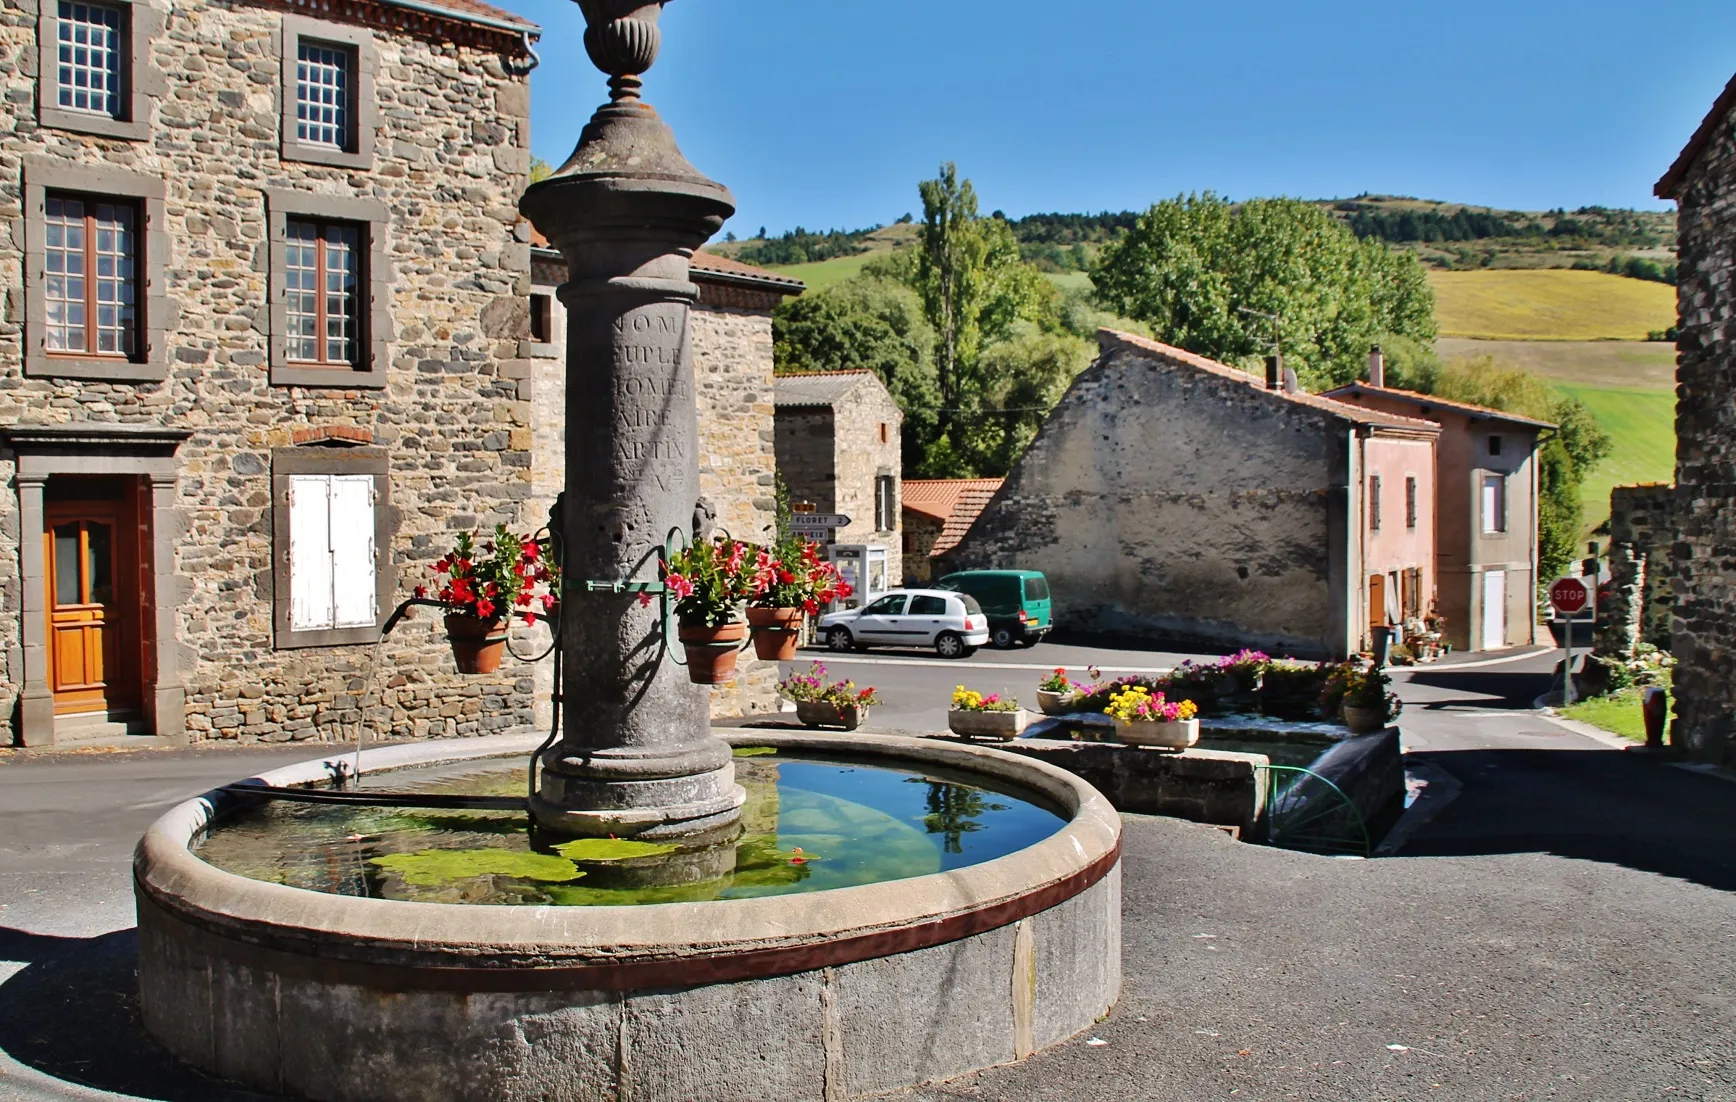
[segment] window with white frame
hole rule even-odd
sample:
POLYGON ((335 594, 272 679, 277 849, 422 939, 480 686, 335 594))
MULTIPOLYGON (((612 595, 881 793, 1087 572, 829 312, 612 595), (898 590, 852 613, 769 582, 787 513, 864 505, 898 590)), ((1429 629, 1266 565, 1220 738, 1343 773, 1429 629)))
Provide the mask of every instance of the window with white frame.
POLYGON ((354 81, 354 51, 341 46, 320 41, 298 40, 297 45, 296 83, 296 140, 301 143, 343 151, 353 151, 351 123, 353 119, 352 96, 354 81))
POLYGON ((105 116, 114 120, 125 117, 123 58, 127 34, 125 13, 118 6, 59 0, 56 30, 55 102, 60 108, 105 116))
POLYGON ((875 487, 875 526, 877 531, 892 531, 897 529, 897 500, 895 476, 888 474, 877 475, 875 487))
POLYGON ((288 477, 290 630, 295 632, 371 628, 378 623, 375 534, 375 481, 372 475, 299 474, 288 477))
POLYGON ((370 171, 379 137, 379 111, 374 88, 379 59, 373 31, 366 27, 285 13, 275 44, 280 51, 280 154, 284 160, 370 171))
POLYGON ((1482 475, 1481 488, 1481 530, 1484 535, 1497 535, 1506 533, 1508 529, 1507 506, 1507 478, 1503 475, 1490 473, 1482 475))

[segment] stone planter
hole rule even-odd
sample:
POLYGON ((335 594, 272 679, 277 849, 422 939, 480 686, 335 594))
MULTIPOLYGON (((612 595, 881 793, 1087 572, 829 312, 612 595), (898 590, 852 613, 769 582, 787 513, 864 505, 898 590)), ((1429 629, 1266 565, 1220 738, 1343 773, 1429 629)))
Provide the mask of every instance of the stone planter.
POLYGON ((787 661, 795 658, 800 644, 804 613, 800 607, 775 608, 748 607, 747 622, 751 631, 756 655, 760 659, 770 661, 787 661))
POLYGON ((1023 708, 1008 712, 985 712, 950 710, 948 716, 949 728, 954 734, 975 738, 989 738, 1007 741, 1017 738, 1029 724, 1029 713, 1023 708))
POLYGON ((1039 709, 1045 716, 1058 716, 1068 714, 1074 710, 1075 693, 1071 691, 1061 692, 1039 689, 1037 695, 1039 709))
POLYGON ((1342 708, 1342 717, 1345 724, 1351 731, 1360 734, 1370 733, 1382 730, 1388 725, 1382 709, 1359 707, 1345 703, 1342 708))
POLYGON ((679 639, 685 651, 689 680, 695 684, 710 685, 726 683, 734 678, 740 643, 747 635, 747 625, 740 621, 714 627, 713 626, 681 624, 678 629, 679 639))
POLYGON ((1199 738, 1200 725, 1197 719, 1179 720, 1170 722, 1128 721, 1117 719, 1115 723, 1115 735, 1124 744, 1178 750, 1185 749, 1196 744, 1199 738))
POLYGON ((507 635, 504 618, 498 617, 485 620, 472 616, 449 614, 444 617, 444 624, 459 674, 492 674, 498 670, 506 647, 507 635))
POLYGON ((829 727, 852 731, 868 718, 869 707, 853 705, 841 708, 825 701, 797 701, 796 705, 798 719, 809 728, 829 727))

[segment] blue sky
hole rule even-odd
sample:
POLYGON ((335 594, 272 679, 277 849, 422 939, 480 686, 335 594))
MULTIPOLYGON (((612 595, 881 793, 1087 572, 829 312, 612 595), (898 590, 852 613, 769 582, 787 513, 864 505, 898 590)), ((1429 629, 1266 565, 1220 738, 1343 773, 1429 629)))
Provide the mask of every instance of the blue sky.
MULTIPOLYGON (((668 118, 691 162, 733 189, 739 207, 732 231, 868 226, 916 209, 915 184, 950 159, 975 181, 985 212, 1135 210, 1180 192, 1211 189, 1233 198, 1272 195, 1339 197, 1370 191, 1522 209, 1601 205, 1662 208, 1650 191, 1736 68, 1736 4, 1723 0, 1461 0, 1451 3, 1390 0, 1375 4, 1293 0, 1120 0, 1042 5, 1033 0, 674 0, 664 12, 664 55, 647 77, 646 97, 668 118)), ((555 165, 566 159, 589 112, 607 96, 582 50, 583 19, 571 0, 503 0, 544 26, 543 64, 533 77, 533 151, 555 165)))

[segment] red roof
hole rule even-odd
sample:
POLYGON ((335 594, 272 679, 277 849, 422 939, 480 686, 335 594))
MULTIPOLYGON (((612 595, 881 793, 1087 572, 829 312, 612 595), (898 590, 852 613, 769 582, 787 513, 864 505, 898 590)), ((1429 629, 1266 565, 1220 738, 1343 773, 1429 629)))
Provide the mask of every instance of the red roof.
MULTIPOLYGON (((429 0, 430 6, 445 9, 460 17, 467 14, 522 25, 526 30, 536 31, 540 29, 536 24, 517 14, 477 0, 429 0)), ((389 4, 393 0, 384 0, 389 4)))
POLYGON ((1673 164, 1655 186, 1654 194, 1663 199, 1678 199, 1681 185, 1690 168, 1713 137, 1721 120, 1736 109, 1736 76, 1727 85, 1673 164))
POLYGON ((1326 397, 1333 398, 1339 395, 1347 395, 1353 398, 1364 396, 1389 396, 1422 407, 1421 413, 1427 414, 1429 407, 1440 407, 1482 418, 1503 421, 1542 430, 1554 429, 1559 427, 1553 423, 1525 417, 1489 407, 1443 399, 1434 395, 1391 387, 1374 387, 1364 382, 1355 382, 1324 393, 1326 397))
POLYGON ((941 521, 943 526, 930 552, 931 556, 938 556, 956 546, 1003 484, 1002 478, 984 479, 953 479, 907 480, 901 485, 902 507, 932 519, 941 521))

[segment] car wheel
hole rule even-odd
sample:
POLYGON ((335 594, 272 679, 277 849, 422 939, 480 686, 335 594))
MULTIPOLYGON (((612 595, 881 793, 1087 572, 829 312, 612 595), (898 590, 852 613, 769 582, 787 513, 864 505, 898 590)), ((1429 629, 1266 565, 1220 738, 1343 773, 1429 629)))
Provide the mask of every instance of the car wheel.
POLYGON ((956 633, 948 631, 940 634, 936 639, 935 648, 938 654, 944 658, 953 659, 962 657, 969 653, 971 648, 967 647, 960 636, 956 633))
POLYGON ((848 652, 855 648, 855 644, 849 629, 841 627, 833 627, 827 631, 826 639, 828 648, 835 652, 848 652))
POLYGON ((1017 637, 1012 629, 1008 627, 998 627, 992 632, 991 641, 993 646, 997 649, 1011 649, 1017 640, 1017 637))

